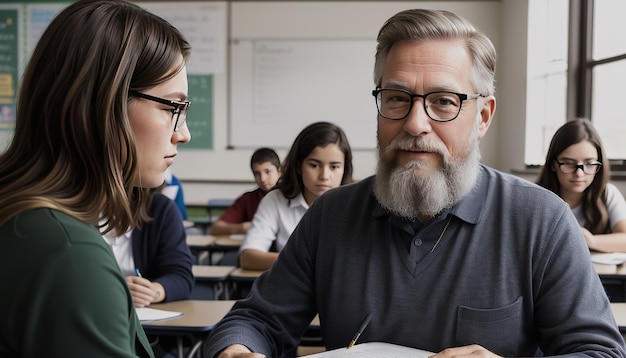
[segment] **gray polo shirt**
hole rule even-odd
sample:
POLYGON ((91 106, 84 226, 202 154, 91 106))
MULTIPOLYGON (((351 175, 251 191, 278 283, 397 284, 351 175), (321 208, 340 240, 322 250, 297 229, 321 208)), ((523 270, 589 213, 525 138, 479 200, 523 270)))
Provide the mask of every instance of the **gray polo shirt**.
POLYGON ((319 197, 303 218, 271 270, 257 279, 248 299, 239 302, 213 333, 207 345, 209 356, 230 344, 240 343, 274 358, 297 343, 301 334, 318 311, 325 345, 330 349, 347 346, 367 312, 372 314, 372 319, 359 341, 383 341, 438 352, 446 348, 477 343, 497 354, 505 356, 533 356, 539 347, 546 355, 576 353, 622 357, 626 355, 623 339, 616 326, 603 288, 591 264, 589 253, 576 220, 567 205, 554 194, 532 183, 482 165, 476 187, 455 206, 425 225, 414 225, 388 214, 378 203, 372 193, 374 177, 330 191, 319 197), (438 245, 432 248, 441 235, 438 245))

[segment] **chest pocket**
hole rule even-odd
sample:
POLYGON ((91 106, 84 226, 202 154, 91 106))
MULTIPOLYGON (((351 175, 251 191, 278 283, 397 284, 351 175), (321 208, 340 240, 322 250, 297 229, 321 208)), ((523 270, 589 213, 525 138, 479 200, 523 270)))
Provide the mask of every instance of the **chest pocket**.
POLYGON ((527 349, 532 351, 533 348, 524 328, 524 322, 522 314, 522 308, 523 298, 520 296, 515 302, 507 306, 489 309, 478 309, 465 306, 460 306, 457 314, 457 328, 456 333, 457 343, 461 345, 478 344, 499 355, 508 356, 522 352, 527 349))

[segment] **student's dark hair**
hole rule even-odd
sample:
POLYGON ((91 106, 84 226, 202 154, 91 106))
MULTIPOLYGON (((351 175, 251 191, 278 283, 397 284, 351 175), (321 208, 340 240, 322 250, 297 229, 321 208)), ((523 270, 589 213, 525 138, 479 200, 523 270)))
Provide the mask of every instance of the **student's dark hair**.
POLYGON ((269 162, 273 165, 278 169, 280 169, 280 159, 277 153, 271 148, 264 147, 256 150, 251 157, 250 164, 251 169, 254 164, 260 164, 264 163, 269 162))
POLYGON ((559 155, 570 146, 587 140, 596 148, 598 159, 602 164, 600 170, 596 173, 592 183, 583 193, 582 209, 586 222, 585 227, 594 234, 602 234, 610 231, 608 213, 606 203, 606 188, 610 173, 610 166, 603 147, 600 136, 589 120, 582 118, 578 118, 567 122, 556 131, 552 139, 546 156, 546 160, 538 178, 537 183, 557 194, 560 194, 560 184, 556 172, 559 168, 557 163, 559 155))
POLYGON ((353 170, 351 149, 344 131, 336 125, 328 122, 316 122, 305 127, 298 135, 294 141, 283 163, 283 167, 281 176, 276 186, 287 199, 293 199, 304 191, 304 184, 302 178, 301 169, 304 159, 310 155, 316 147, 324 147, 330 144, 336 144, 344 154, 344 171, 341 183, 343 185, 353 181, 352 176, 353 170))
POLYGON ((59 210, 84 222, 97 224, 101 216, 108 220, 108 229, 121 233, 148 218, 143 201, 147 198, 149 189, 140 188, 135 139, 128 119, 129 90, 141 91, 163 83, 177 75, 184 67, 190 55, 190 45, 179 31, 161 18, 130 2, 122 0, 80 0, 69 5, 54 18, 42 35, 25 70, 17 97, 16 126, 12 142, 0 158, 0 226, 18 213, 29 209, 46 207, 59 210))

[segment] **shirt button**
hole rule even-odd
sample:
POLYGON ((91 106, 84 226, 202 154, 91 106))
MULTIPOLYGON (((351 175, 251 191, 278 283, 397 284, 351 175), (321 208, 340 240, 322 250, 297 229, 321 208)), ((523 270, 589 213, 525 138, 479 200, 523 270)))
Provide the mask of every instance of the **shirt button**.
POLYGON ((422 240, 418 238, 419 239, 415 239, 414 241, 414 245, 417 246, 421 246, 423 242, 422 241, 422 240))

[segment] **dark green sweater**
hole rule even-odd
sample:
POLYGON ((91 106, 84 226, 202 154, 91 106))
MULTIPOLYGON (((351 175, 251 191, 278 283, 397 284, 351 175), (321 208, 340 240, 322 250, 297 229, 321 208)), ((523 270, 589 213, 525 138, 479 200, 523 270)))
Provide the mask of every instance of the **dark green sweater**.
POLYGON ((0 228, 0 284, 2 288, 0 296, 0 357, 153 357, 152 351, 135 312, 132 300, 126 283, 120 272, 112 251, 95 228, 58 211, 47 209, 36 209, 19 214, 0 228))

